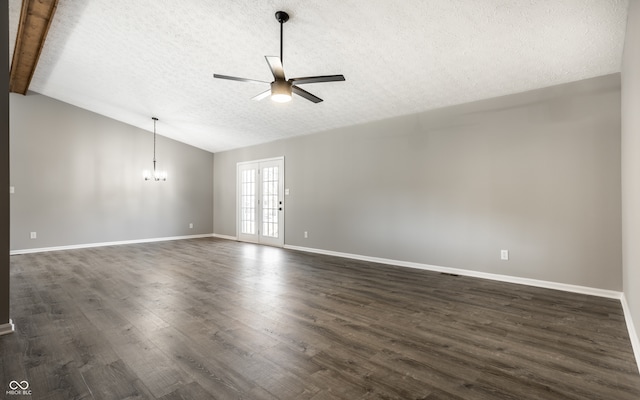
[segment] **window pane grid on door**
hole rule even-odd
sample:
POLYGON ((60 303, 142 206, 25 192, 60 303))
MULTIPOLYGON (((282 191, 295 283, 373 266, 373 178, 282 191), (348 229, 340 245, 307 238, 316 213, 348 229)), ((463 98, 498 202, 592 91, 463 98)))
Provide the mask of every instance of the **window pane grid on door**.
POLYGON ((241 182, 241 232, 244 234, 256 234, 256 211, 255 204, 256 200, 255 187, 256 183, 255 174, 255 169, 242 171, 241 182))
POLYGON ((278 201, 279 197, 278 188, 279 179, 278 172, 279 174, 278 167, 267 167, 262 170, 262 235, 265 236, 277 238, 279 234, 278 231, 278 201))

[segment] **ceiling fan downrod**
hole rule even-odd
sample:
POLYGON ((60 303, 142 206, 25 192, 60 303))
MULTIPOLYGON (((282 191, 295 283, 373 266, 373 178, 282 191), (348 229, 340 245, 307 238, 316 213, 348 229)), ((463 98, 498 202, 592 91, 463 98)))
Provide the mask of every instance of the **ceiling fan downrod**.
POLYGON ((280 59, 282 65, 283 63, 283 24, 289 20, 289 16, 286 12, 282 11, 277 11, 275 14, 276 19, 280 24, 280 59))

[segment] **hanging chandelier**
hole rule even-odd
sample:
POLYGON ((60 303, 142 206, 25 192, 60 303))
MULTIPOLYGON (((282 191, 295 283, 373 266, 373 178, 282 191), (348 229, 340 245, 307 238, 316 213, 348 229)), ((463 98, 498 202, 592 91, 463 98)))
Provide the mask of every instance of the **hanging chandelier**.
POLYGON ((156 123, 159 119, 155 117, 152 117, 154 128, 153 132, 154 134, 153 139, 154 137, 153 144, 153 171, 147 170, 143 170, 143 177, 145 181, 149 180, 162 181, 167 181, 167 175, 166 171, 157 170, 156 165, 157 164, 156 157, 156 123))

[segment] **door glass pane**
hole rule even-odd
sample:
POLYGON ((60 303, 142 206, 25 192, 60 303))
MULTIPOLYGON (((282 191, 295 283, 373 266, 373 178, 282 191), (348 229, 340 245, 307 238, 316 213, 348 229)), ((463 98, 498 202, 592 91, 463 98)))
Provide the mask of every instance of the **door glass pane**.
POLYGON ((279 197, 278 188, 278 166, 274 167, 264 167, 262 175, 263 179, 262 184, 262 235, 265 236, 277 238, 278 236, 278 201, 279 197))
POLYGON ((240 192, 241 200, 241 232, 244 234, 256 234, 256 213, 255 204, 256 200, 255 195, 255 189, 256 181, 255 177, 256 171, 255 169, 242 170, 241 179, 241 194, 240 192))

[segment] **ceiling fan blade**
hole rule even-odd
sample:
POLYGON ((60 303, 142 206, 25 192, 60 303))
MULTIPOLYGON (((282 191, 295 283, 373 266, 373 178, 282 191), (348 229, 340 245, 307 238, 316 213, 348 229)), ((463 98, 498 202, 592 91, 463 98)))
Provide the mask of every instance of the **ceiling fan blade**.
POLYGON ((312 83, 330 82, 337 81, 345 81, 344 75, 328 75, 326 76, 317 76, 307 77, 293 78, 289 80, 296 85, 312 83))
POLYGON ((286 80, 284 72, 282 63, 280 58, 276 56, 264 56, 270 68, 273 75, 276 80, 286 80))
POLYGON ((300 88, 296 86, 292 86, 292 92, 306 99, 315 103, 318 103, 323 101, 322 99, 300 88))
POLYGON ((269 84, 269 82, 257 80, 242 78, 217 74, 212 75, 214 78, 232 80, 244 82, 254 83, 269 84))
POLYGON ((270 89, 253 97, 252 100, 259 101, 271 95, 271 89, 270 89))

